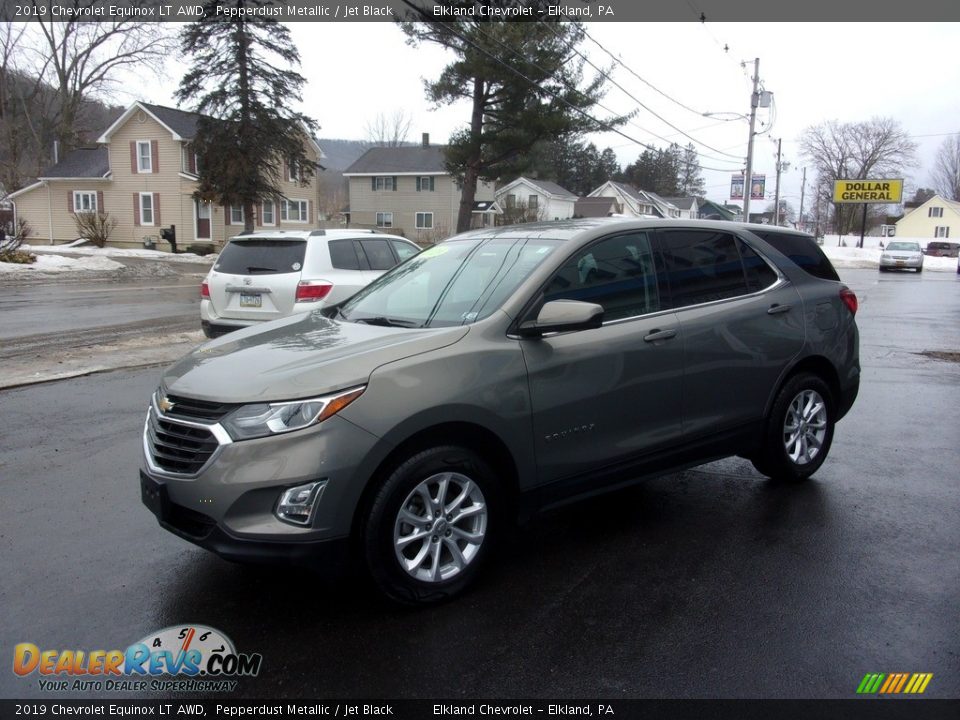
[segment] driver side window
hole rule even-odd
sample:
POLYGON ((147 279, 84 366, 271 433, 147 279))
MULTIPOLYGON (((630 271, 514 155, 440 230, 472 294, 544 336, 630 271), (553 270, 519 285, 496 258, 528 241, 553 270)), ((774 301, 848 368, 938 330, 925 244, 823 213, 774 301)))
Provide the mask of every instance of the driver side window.
POLYGON ((661 310, 654 260, 648 233, 638 232, 605 239, 586 248, 571 258, 548 283, 545 292, 545 301, 569 299, 595 303, 604 307, 604 321, 628 318, 661 310))

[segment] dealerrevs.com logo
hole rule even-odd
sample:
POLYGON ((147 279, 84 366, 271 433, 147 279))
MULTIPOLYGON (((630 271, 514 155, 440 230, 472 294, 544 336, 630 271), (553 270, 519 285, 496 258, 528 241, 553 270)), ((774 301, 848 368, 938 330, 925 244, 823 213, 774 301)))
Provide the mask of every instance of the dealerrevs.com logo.
POLYGON ((230 639, 219 630, 203 625, 170 626, 147 636, 123 650, 107 650, 41 649, 36 645, 28 642, 17 644, 14 649, 13 672, 22 677, 37 675, 40 691, 184 691, 227 692, 236 689, 237 677, 254 677, 260 672, 262 657, 259 653, 238 653, 230 639))

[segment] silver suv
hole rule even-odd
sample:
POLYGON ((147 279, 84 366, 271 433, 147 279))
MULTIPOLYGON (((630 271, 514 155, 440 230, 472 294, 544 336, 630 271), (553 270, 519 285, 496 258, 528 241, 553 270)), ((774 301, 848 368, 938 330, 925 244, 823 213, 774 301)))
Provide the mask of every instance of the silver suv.
POLYGON ((470 232, 434 246, 386 273, 344 303, 241 331, 203 345, 167 370, 150 404, 143 434, 142 498, 165 529, 232 560, 286 561, 330 567, 353 550, 386 595, 406 603, 431 602, 454 595, 472 581, 507 524, 521 513, 642 478, 736 454, 750 458, 763 475, 798 482, 818 471, 830 449, 836 422, 846 414, 857 395, 860 374, 855 295, 841 283, 811 236, 764 228, 770 243, 742 225, 701 221, 603 219, 520 225, 470 232))
POLYGON ((387 270, 419 252, 419 246, 401 237, 378 234, 371 230, 350 230, 267 231, 239 235, 229 240, 201 285, 201 326, 207 337, 215 337, 236 329, 343 301, 387 270))

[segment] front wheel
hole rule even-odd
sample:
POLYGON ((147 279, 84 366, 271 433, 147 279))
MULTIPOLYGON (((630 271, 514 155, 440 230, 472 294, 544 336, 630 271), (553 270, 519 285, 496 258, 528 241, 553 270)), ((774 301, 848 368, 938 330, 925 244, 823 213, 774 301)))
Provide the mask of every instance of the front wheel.
POLYGON ((778 394, 766 423, 762 452, 752 460, 757 471, 774 479, 793 481, 804 480, 814 474, 824 462, 831 447, 834 429, 834 404, 829 387, 819 376, 809 373, 801 373, 788 381, 778 394))
POLYGON ((374 496, 363 530, 363 547, 370 575, 383 593, 392 599, 405 604, 426 604, 441 601, 456 595, 472 582, 489 552, 497 527, 497 484, 493 470, 471 450, 455 446, 437 446, 413 455, 397 465, 374 496))

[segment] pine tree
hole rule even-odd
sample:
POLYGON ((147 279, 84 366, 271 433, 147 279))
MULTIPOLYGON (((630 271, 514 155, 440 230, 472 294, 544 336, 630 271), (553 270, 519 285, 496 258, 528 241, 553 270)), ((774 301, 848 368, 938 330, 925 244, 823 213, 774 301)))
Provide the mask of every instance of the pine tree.
MULTIPOLYGON (((462 185, 457 231, 469 229, 478 180, 492 181, 522 173, 530 165, 532 146, 543 138, 577 134, 609 128, 626 122, 626 117, 608 118, 599 123, 589 118, 589 113, 601 97, 605 76, 599 75, 590 82, 583 83, 583 60, 573 51, 583 38, 583 28, 578 22, 551 22, 545 18, 537 22, 486 22, 478 20, 407 22, 402 25, 410 43, 433 42, 451 50, 456 56, 436 80, 427 82, 427 97, 439 106, 465 99, 471 103, 470 126, 452 136, 447 152, 447 167, 462 185)), ((471 0, 441 0, 437 5, 473 7, 471 0)), ((490 0, 483 4, 496 7, 516 6, 515 0, 490 0)), ((535 10, 547 0, 536 0, 528 4, 535 10)))
POLYGON ((246 232, 253 231, 254 209, 263 200, 281 200, 280 184, 286 168, 296 168, 304 184, 315 174, 315 163, 306 155, 305 142, 318 127, 315 121, 292 108, 300 99, 305 79, 291 68, 300 65, 299 55, 291 40, 289 30, 272 18, 255 16, 223 21, 223 9, 257 7, 269 4, 269 0, 208 0, 203 6, 205 19, 186 26, 181 35, 182 51, 192 57, 192 67, 182 80, 177 93, 178 103, 190 102, 193 110, 204 115, 198 122, 193 145, 200 160, 198 197, 222 204, 243 207, 246 232))
POLYGON ((689 143, 683 150, 682 161, 679 170, 679 186, 680 194, 685 197, 703 197, 705 193, 705 182, 703 177, 698 155, 693 144, 689 143))

